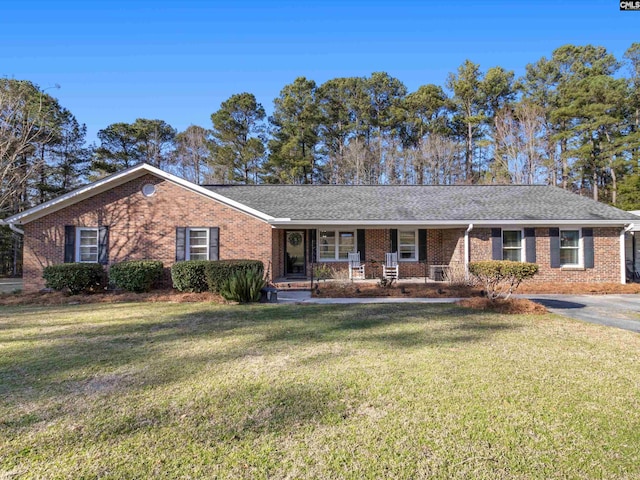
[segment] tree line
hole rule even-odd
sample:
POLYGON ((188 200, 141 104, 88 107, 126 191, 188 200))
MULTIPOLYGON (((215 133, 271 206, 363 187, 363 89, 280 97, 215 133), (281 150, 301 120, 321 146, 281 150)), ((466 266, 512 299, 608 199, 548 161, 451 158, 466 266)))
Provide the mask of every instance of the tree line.
POLYGON ((525 75, 518 77, 498 65, 485 70, 468 59, 449 75, 444 85, 427 84, 410 93, 401 80, 381 71, 366 77, 333 78, 319 85, 303 76, 284 86, 273 105, 273 114, 269 117, 254 95, 246 92, 233 95, 212 113, 210 126, 191 125, 181 133, 163 120, 139 118, 132 123, 114 123, 97 132, 98 144, 87 144, 85 127, 47 91, 27 80, 0 79, 0 219, 71 190, 84 183, 145 161, 196 183, 468 184, 481 183, 551 184, 627 209, 640 208, 640 43, 633 43, 620 60, 602 47, 565 45, 526 67, 525 75))

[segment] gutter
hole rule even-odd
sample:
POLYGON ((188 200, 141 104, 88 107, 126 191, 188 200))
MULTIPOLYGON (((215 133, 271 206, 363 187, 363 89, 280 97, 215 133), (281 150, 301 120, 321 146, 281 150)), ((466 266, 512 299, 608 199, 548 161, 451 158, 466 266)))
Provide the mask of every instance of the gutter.
POLYGON ((474 225, 472 222, 465 231, 464 240, 464 264, 465 278, 469 279, 468 278, 469 274, 468 268, 470 256, 470 246, 469 233, 474 229, 474 225))
POLYGON ((458 228, 468 226, 470 221, 474 226, 483 227, 497 227, 520 226, 524 225, 545 227, 552 226, 567 226, 572 225, 579 226, 602 227, 606 226, 619 227, 626 225, 629 220, 582 220, 578 219, 568 220, 531 220, 527 219, 513 220, 502 220, 498 219, 486 220, 476 220, 472 219, 462 220, 362 220, 355 219, 345 220, 333 220, 329 219, 319 220, 312 219, 306 220, 283 218, 270 218, 268 223, 276 227, 296 226, 302 228, 312 228, 319 226, 375 227, 379 228, 401 226, 414 226, 418 228, 458 228))
POLYGON ((21 229, 17 227, 12 223, 6 222, 2 220, 0 220, 0 225, 7 225, 10 229, 12 231, 16 233, 24 236, 24 231, 21 229))

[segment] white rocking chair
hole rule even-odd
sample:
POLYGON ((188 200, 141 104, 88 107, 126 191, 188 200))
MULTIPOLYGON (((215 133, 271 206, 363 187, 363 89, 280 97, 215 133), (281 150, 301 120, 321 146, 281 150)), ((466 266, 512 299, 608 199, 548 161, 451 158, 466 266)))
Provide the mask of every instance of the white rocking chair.
POLYGON ((385 263, 383 266, 383 277, 386 279, 393 279, 397 280, 399 277, 399 272, 398 255, 397 251, 392 253, 386 253, 385 259, 385 263))
POLYGON ((361 263, 360 252, 353 253, 348 253, 349 271, 349 276, 350 280, 359 279, 365 279, 365 264, 361 263))

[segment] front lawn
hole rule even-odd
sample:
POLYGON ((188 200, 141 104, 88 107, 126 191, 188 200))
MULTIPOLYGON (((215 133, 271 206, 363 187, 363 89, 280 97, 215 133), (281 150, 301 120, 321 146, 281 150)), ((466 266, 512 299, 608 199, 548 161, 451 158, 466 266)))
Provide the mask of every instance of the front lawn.
POLYGON ((640 469, 640 336, 634 333, 571 321, 554 316, 505 316, 462 309, 453 305, 288 305, 224 306, 208 304, 123 303, 40 307, 3 307, 0 311, 0 478, 444 478, 639 478, 640 469))

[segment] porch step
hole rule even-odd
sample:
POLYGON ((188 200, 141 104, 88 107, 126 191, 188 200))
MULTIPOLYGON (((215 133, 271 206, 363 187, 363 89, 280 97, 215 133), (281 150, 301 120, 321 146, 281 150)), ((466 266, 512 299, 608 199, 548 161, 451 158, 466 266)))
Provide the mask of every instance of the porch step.
POLYGON ((310 280, 300 279, 296 279, 292 280, 288 279, 278 279, 273 282, 275 287, 279 290, 310 290, 310 280))

